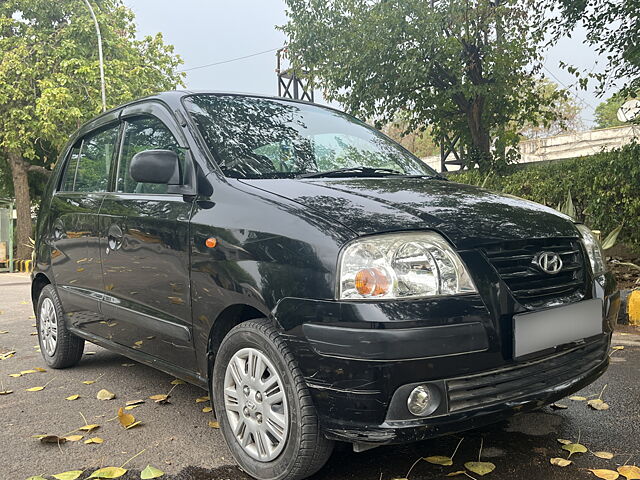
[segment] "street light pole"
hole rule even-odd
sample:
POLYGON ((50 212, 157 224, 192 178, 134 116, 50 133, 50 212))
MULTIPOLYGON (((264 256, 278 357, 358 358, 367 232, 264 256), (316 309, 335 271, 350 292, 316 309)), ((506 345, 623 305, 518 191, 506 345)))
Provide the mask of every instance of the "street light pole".
POLYGON ((106 111, 106 97, 105 86, 104 67, 102 45, 102 39, 99 24, 96 17, 93 9, 90 4, 88 0, 84 0, 85 3, 89 10, 94 22, 98 41, 98 46, 99 66, 101 81, 101 86, 102 108, 103 112, 106 111))

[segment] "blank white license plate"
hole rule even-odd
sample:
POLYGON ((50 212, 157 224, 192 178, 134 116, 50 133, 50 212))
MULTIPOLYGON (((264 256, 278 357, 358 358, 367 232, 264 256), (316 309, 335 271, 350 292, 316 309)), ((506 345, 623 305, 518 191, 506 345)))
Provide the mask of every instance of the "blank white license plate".
POLYGON ((553 308, 537 312, 522 314, 514 316, 514 354, 516 358, 556 346, 584 339, 602 333, 603 316, 601 299, 592 299, 566 306, 553 308))

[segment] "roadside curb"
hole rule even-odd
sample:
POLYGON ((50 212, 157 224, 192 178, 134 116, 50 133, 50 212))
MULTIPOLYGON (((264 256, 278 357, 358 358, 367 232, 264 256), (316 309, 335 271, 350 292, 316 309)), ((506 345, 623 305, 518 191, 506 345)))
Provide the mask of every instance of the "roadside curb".
POLYGON ((621 290, 620 293, 621 305, 618 319, 618 323, 627 325, 640 326, 640 290, 621 290))

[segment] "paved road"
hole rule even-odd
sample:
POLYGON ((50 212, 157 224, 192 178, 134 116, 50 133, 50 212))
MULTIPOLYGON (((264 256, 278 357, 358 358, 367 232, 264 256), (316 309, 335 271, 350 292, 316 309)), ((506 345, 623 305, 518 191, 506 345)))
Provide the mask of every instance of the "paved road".
MULTIPOLYGON (((73 369, 33 373, 14 378, 7 375, 36 367, 46 367, 36 348, 38 337, 32 336, 34 320, 30 304, 28 276, 20 274, 0 274, 0 331, 10 332, 0 335, 0 353, 15 350, 15 357, 0 361, 0 390, 11 389, 14 393, 0 396, 0 480, 23 480, 34 474, 56 474, 67 470, 86 469, 87 474, 100 466, 119 466, 138 453, 144 451, 125 466, 131 470, 123 479, 137 479, 139 470, 151 464, 167 472, 166 480, 243 479, 248 478, 235 467, 219 431, 207 426, 212 414, 201 411, 209 403, 195 403, 206 392, 187 384, 177 386, 171 393, 171 404, 159 405, 149 401, 130 412, 143 422, 141 426, 126 431, 113 419, 124 402, 169 392, 173 378, 90 344, 85 345, 85 358, 73 369), (104 439, 103 445, 85 445, 82 441, 59 446, 42 444, 31 435, 48 434, 65 435, 84 424, 83 415, 89 423, 99 424, 100 428, 85 437, 98 436, 104 439), (116 400, 98 401, 95 394, 103 388, 117 394, 116 400), (46 384, 45 390, 28 393, 25 389, 46 384), (64 398, 76 394, 81 396, 71 402, 64 398), (96 380, 92 385, 82 384, 89 380, 96 380)), ((614 468, 625 463, 640 463, 640 333, 629 329, 615 335, 614 344, 626 346, 612 355, 612 364, 605 376, 581 392, 583 396, 598 395, 606 384, 603 397, 611 407, 608 411, 592 411, 583 402, 563 401, 570 407, 565 410, 545 410, 515 417, 510 421, 455 437, 446 437, 407 446, 384 447, 355 455, 347 448, 338 448, 325 468, 315 476, 316 480, 356 479, 385 480, 405 476, 412 463, 422 456, 451 455, 460 437, 464 437, 453 467, 439 467, 420 461, 411 472, 410 480, 445 478, 444 473, 461 469, 464 462, 477 459, 480 438, 484 439, 483 460, 494 462, 497 469, 485 478, 501 479, 579 479, 591 476, 584 468, 614 468), (556 438, 578 440, 593 451, 605 450, 617 454, 612 460, 602 460, 590 454, 574 455, 575 464, 563 469, 549 465, 549 457, 564 456, 556 438)))

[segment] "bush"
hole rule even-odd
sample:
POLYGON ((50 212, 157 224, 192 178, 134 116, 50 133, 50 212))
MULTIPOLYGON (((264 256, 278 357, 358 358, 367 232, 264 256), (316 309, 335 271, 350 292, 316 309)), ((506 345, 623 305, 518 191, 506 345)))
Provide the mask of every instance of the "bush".
POLYGON ((583 222, 593 229, 601 230, 605 235, 621 224, 625 225, 619 237, 619 241, 640 245, 640 145, 634 143, 613 151, 600 153, 590 156, 541 164, 511 165, 505 175, 484 177, 477 171, 452 172, 448 174, 450 179, 457 182, 480 185, 486 180, 485 188, 514 195, 556 208, 567 196, 570 190, 576 208, 578 220, 583 222))

